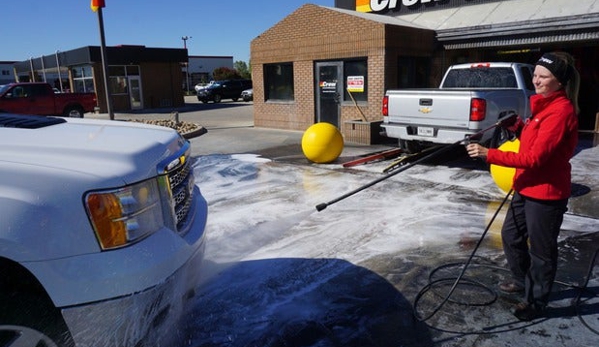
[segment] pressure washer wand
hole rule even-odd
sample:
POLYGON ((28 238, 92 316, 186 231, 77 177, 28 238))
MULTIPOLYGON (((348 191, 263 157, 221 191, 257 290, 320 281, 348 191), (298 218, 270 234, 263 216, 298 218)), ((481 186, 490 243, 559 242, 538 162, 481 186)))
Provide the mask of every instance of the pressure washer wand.
POLYGON ((486 132, 500 126, 506 127, 515 123, 518 117, 516 113, 511 112, 501 118, 491 126, 476 133, 470 135, 465 138, 431 153, 431 154, 425 156, 405 165, 394 171, 358 188, 328 202, 319 204, 316 206, 316 210, 319 212, 325 209, 330 205, 334 204, 351 196, 376 184, 404 171, 433 157, 446 152, 455 147, 466 143, 472 139, 476 139, 483 135, 486 132))

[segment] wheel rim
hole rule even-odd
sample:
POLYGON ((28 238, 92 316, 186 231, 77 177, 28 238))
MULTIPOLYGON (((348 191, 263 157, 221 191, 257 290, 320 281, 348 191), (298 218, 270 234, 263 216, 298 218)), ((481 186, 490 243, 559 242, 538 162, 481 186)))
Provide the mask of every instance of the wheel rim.
POLYGON ((58 345, 47 336, 41 332, 28 327, 13 325, 0 325, 0 332, 10 334, 15 337, 5 346, 11 347, 28 346, 37 346, 58 347, 58 345))
POLYGON ((68 113, 69 118, 70 117, 75 118, 82 118, 82 112, 80 110, 74 109, 68 113))

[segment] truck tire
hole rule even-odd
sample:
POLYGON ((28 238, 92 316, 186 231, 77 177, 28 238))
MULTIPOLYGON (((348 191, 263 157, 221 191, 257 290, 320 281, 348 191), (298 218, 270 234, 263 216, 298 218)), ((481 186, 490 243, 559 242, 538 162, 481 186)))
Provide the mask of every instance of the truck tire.
POLYGON ((35 346, 46 346, 71 347, 75 345, 67 326, 60 313, 39 283, 25 270, 19 270, 19 266, 12 263, 2 263, 3 270, 0 279, 0 335, 13 343, 7 345, 22 346, 26 345, 35 346))
POLYGON ((403 150, 405 152, 409 154, 417 153, 421 151, 422 150, 422 146, 418 143, 415 141, 403 140, 399 140, 399 148, 403 150))
POLYGON ((221 95, 217 94, 215 94, 214 97, 214 103, 220 103, 222 99, 221 95))
POLYGON ((22 295, 18 295, 7 302, 2 297, 2 312, 0 315, 0 334, 9 336, 14 335, 16 346, 20 346, 23 341, 31 342, 30 346, 44 346, 71 347, 75 346, 67 327, 57 309, 52 305, 42 301, 41 298, 29 297, 22 295))
POLYGON ((78 118, 83 118, 84 114, 84 111, 82 107, 77 105, 73 105, 75 106, 70 106, 66 107, 63 114, 65 117, 78 118))

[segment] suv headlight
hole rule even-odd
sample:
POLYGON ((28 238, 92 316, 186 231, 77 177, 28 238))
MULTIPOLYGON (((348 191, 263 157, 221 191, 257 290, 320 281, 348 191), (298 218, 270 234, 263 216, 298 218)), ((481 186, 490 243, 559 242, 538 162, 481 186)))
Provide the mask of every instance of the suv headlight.
POLYGON ((171 195, 166 175, 140 182, 132 185, 110 190, 95 191, 87 193, 84 199, 87 212, 101 248, 105 250, 123 247, 141 240, 164 227, 176 230, 173 212, 171 195))

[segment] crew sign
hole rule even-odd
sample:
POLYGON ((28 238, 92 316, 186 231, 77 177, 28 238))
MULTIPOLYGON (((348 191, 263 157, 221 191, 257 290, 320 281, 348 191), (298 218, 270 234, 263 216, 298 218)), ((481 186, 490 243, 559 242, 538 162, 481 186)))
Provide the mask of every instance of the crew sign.
POLYGON ((399 11, 402 6, 407 8, 416 7, 420 5, 430 6, 435 4, 442 5, 446 5, 452 1, 449 0, 355 0, 355 7, 357 12, 383 12, 391 10, 392 11, 399 11))

